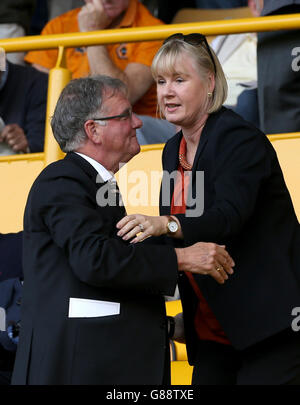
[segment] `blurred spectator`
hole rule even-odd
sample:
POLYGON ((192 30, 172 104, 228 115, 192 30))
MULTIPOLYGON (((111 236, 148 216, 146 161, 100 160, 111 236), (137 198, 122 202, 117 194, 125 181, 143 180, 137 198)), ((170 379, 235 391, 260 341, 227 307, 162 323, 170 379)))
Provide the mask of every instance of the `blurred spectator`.
POLYGON ((12 233, 4 234, 0 233, 0 258, 1 256, 0 265, 0 282, 1 282, 7 279, 21 277, 23 273, 22 268, 22 259, 21 261, 22 253, 22 240, 23 232, 16 233, 12 233))
MULTIPOLYGON (((11 381, 11 377, 15 359, 15 355, 17 347, 20 322, 20 310, 22 287, 21 282, 19 278, 13 278, 0 282, 0 305, 3 324, 3 329, 0 329, 0 385, 9 385, 11 381)), ((21 257, 18 258, 21 262, 21 257)))
POLYGON ((4 155, 18 153, 39 152, 43 151, 44 141, 45 124, 48 76, 31 67, 14 64, 7 61, 6 70, 0 73, 0 115, 3 127, 0 134, 0 154, 4 155))
MULTIPOLYGON (((294 61, 297 55, 296 51, 300 44, 300 30, 282 30, 277 31, 258 33, 258 40, 257 58, 258 66, 258 99, 261 128, 266 134, 300 131, 300 107, 299 103, 300 85, 300 79, 299 66, 295 66, 294 61)), ((264 16, 296 13, 300 13, 300 0, 289 1, 287 0, 265 0, 262 15, 264 16)))
MULTIPOLYGON (((150 68, 152 60, 161 43, 149 41, 145 42, 115 44, 104 46, 94 46, 83 48, 71 48, 66 50, 67 67, 72 73, 73 78, 85 76, 90 73, 95 74, 106 74, 121 79, 129 86, 129 98, 133 105, 135 113, 156 116, 156 91, 150 68)), ((42 35, 66 33, 82 31, 82 32, 105 29, 118 28, 125 28, 142 26, 161 25, 161 21, 153 17, 147 9, 137 0, 85 0, 86 6, 72 10, 51 20, 42 31, 42 35)), ((46 50, 29 52, 25 59, 35 67, 47 71, 55 65, 57 57, 57 50, 46 50)))
POLYGON ((60 0, 45 0, 48 4, 48 8, 49 20, 50 20, 60 15, 69 11, 69 10, 81 7, 85 4, 84 0, 66 0, 62 1, 60 0))
POLYGON ((0 265, 0 299, 1 315, 5 315, 3 320, 4 326, 0 331, 0 385, 6 385, 10 384, 11 375, 15 359, 16 343, 15 337, 16 327, 20 320, 20 303, 22 286, 20 281, 23 277, 22 262, 22 236, 23 232, 16 233, 0 234, 0 254, 1 258, 0 265), (9 337, 8 329, 12 333, 9 337))
POLYGON ((157 14, 158 18, 168 24, 171 23, 174 17, 177 12, 178 11, 183 8, 194 8, 196 7, 195 2, 195 0, 173 0, 172 3, 172 7, 171 7, 169 2, 157 0, 157 14))
MULTIPOLYGON (((0 5, 0 38, 9 38, 20 37, 24 36, 28 33, 36 1, 37 0, 1 0, 0 5)), ((22 52, 8 54, 8 60, 14 63, 24 64, 24 53, 22 52)))
POLYGON ((137 129, 136 132, 137 138, 140 145, 164 143, 174 135, 179 130, 176 126, 169 122, 164 119, 156 119, 152 117, 144 115, 137 116, 142 120, 143 126, 137 129))
MULTIPOLYGON (((218 57, 222 65, 228 84, 228 96, 225 103, 226 106, 233 109, 248 121, 252 122, 255 126, 259 127, 257 92, 257 37, 256 33, 243 33, 245 34, 222 35, 218 36, 212 41, 211 45, 218 57)), ((262 0, 248 0, 247 3, 254 17, 259 17, 262 7, 262 0)))
POLYGON ((242 7, 246 7, 247 5, 247 0, 195 0, 197 8, 206 8, 210 9, 221 8, 229 8, 242 7))
POLYGON ((180 9, 185 8, 205 8, 209 9, 222 8, 229 8, 242 7, 247 6, 247 0, 181 0, 173 0, 171 7, 169 2, 165 1, 153 0, 140 0, 149 10, 152 14, 160 19, 167 24, 171 23, 175 15, 180 9))
POLYGON ((32 15, 32 17, 29 30, 29 35, 39 35, 49 19, 48 4, 48 0, 36 0, 36 3, 34 11, 32 15))

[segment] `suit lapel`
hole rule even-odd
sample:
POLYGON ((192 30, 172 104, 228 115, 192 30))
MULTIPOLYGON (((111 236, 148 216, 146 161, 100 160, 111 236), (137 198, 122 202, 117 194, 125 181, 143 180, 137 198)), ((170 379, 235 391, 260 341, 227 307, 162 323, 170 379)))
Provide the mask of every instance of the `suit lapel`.
POLYGON ((226 108, 222 107, 220 107, 222 108, 215 113, 210 114, 204 127, 201 135, 199 144, 196 153, 195 158, 193 164, 192 173, 193 177, 195 176, 195 172, 200 169, 199 168, 199 161, 204 151, 206 146, 209 139, 210 134, 213 134, 216 130, 216 117, 226 108))
POLYGON ((168 158, 163 162, 164 168, 168 173, 171 173, 178 169, 179 159, 178 155, 180 142, 182 138, 182 131, 181 131, 175 135, 175 138, 173 142, 169 144, 168 153, 168 158))
POLYGON ((198 168, 198 163, 202 153, 203 153, 209 137, 208 135, 210 131, 209 128, 209 117, 206 124, 203 129, 198 146, 194 160, 192 169, 192 173, 193 177, 198 168))
POLYGON ((166 155, 164 157, 163 162, 163 166, 164 174, 162 180, 160 194, 160 211, 161 215, 169 215, 170 213, 171 202, 170 199, 172 197, 174 189, 174 181, 170 181, 170 175, 178 170, 179 160, 178 154, 180 142, 182 137, 182 133, 181 131, 175 135, 171 142, 168 143, 166 155), (168 200, 164 204, 164 199, 168 200))

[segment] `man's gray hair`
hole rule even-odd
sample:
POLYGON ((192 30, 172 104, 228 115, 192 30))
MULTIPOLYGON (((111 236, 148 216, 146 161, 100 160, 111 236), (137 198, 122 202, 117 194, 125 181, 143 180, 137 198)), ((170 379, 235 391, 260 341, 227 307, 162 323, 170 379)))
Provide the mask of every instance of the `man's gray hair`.
POLYGON ((108 94, 110 96, 120 92, 127 95, 128 90, 126 86, 121 80, 107 76, 99 75, 76 79, 70 81, 63 90, 58 100, 51 122, 52 130, 55 138, 63 152, 70 152, 76 150, 84 143, 87 138, 84 127, 86 121, 97 116, 103 107, 104 96, 108 94))

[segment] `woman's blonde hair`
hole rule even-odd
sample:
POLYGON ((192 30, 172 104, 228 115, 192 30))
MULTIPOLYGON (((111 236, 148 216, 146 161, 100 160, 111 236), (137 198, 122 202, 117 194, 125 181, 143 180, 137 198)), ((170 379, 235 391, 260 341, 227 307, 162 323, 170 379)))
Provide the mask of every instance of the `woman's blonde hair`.
POLYGON ((209 74, 213 74, 215 78, 215 88, 211 95, 207 94, 207 114, 212 113, 220 109, 227 97, 227 82, 223 70, 219 61, 213 50, 209 46, 206 41, 205 37, 200 34, 191 34, 187 35, 175 34, 168 38, 167 38, 162 46, 156 54, 153 60, 151 68, 152 74, 155 80, 160 75, 177 73, 175 71, 175 63, 181 61, 184 53, 188 54, 194 61, 202 80, 205 82, 209 74), (197 43, 193 40, 193 35, 197 38, 204 38, 201 42, 197 43))

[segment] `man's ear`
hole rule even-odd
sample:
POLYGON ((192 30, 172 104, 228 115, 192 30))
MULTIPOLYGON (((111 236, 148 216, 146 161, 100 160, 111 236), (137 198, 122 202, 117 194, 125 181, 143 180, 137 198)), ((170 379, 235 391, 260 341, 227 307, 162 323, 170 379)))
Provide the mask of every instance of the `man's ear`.
POLYGON ((101 130, 101 126, 97 125, 94 120, 87 120, 84 125, 84 127, 87 137, 94 143, 98 143, 100 142, 101 130))

